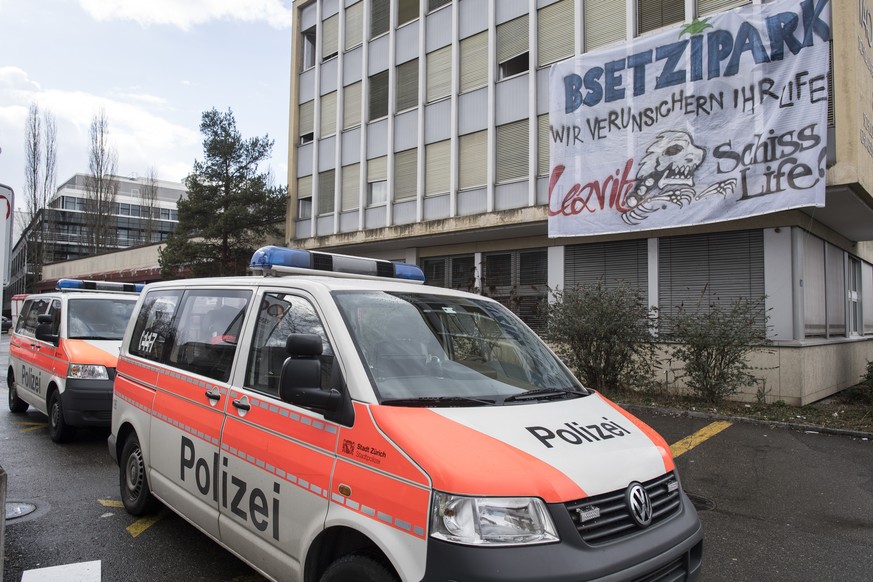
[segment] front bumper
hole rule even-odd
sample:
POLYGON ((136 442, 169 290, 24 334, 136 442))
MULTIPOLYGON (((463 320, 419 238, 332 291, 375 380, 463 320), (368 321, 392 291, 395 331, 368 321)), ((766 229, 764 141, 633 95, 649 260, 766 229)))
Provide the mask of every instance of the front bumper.
POLYGON ((113 379, 101 380, 84 380, 67 378, 61 400, 65 423, 71 426, 82 427, 109 427, 111 423, 111 412, 113 392, 113 379))
POLYGON ((529 546, 501 547, 477 547, 454 544, 432 538, 428 539, 428 557, 424 582, 518 582, 535 580, 539 582, 621 581, 642 580, 650 581, 696 581, 701 576, 703 532, 696 510, 683 492, 681 511, 669 520, 616 541, 593 546, 583 542, 566 509, 560 504, 549 505, 549 509, 561 539, 558 543, 529 546))

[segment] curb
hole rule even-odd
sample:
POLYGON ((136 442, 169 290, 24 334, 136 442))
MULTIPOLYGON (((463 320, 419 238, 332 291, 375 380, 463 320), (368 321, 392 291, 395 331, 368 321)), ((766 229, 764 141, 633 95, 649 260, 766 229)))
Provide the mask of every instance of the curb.
POLYGON ((873 441, 873 432, 858 431, 846 429, 832 428, 806 424, 756 419, 746 417, 725 415, 671 408, 667 408, 623 403, 618 402, 620 406, 629 411, 636 410, 680 416, 718 420, 725 420, 733 422, 740 422, 762 426, 767 426, 800 431, 853 437, 873 441))

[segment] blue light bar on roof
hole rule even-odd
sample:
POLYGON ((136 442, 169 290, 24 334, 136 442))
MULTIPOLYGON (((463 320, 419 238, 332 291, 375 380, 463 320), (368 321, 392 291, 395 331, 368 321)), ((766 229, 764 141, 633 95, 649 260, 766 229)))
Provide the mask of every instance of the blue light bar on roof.
POLYGON ((132 292, 139 293, 144 289, 144 284, 126 283, 103 281, 65 279, 59 279, 56 284, 57 290, 92 290, 101 291, 132 292))
POLYGON ((312 274, 359 277, 392 278, 415 282, 424 282, 423 270, 414 265, 399 263, 376 259, 272 246, 266 246, 256 251, 251 260, 249 268, 266 272, 283 273, 314 271, 321 272, 312 274))

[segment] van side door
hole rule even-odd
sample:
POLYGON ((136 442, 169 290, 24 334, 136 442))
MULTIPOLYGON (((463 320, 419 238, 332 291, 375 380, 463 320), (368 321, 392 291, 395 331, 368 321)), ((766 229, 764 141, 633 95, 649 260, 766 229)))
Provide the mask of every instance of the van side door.
POLYGON ((323 527, 328 506, 331 474, 335 461, 338 427, 318 412, 289 404, 279 399, 279 376, 288 354, 285 347, 288 336, 293 333, 315 333, 323 338, 322 372, 323 386, 337 381, 338 373, 330 341, 313 302, 307 297, 285 290, 263 292, 251 310, 255 318, 246 358, 243 388, 231 388, 227 410, 227 418, 222 434, 222 471, 226 472, 230 488, 220 504, 220 527, 223 542, 246 556, 259 556, 258 565, 271 576, 280 579, 300 579, 305 548, 323 527))
POLYGON ((50 374, 50 369, 41 368, 41 360, 38 356, 46 342, 36 340, 36 328, 39 324, 38 318, 47 312, 52 299, 44 297, 39 298, 35 297, 25 301, 24 305, 15 330, 10 341, 10 364, 12 368, 18 397, 32 405, 42 412, 46 413, 46 389, 50 374))

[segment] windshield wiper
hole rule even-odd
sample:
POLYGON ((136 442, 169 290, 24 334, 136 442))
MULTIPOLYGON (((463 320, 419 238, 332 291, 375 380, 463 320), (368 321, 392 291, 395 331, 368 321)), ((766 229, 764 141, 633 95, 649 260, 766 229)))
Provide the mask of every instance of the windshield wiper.
POLYGON ((581 397, 587 395, 581 392, 558 388, 542 388, 506 397, 502 402, 517 402, 533 400, 542 400, 559 399, 581 397))
POLYGON ((443 396, 439 397, 424 397, 414 398, 392 399, 385 400, 381 402, 382 405, 395 406, 424 407, 457 407, 494 405, 496 401, 492 400, 461 396, 443 396))

